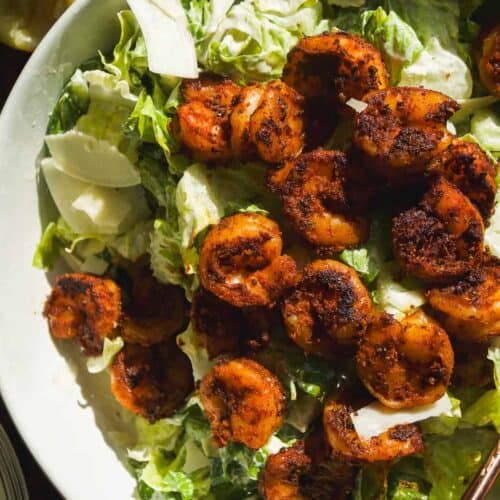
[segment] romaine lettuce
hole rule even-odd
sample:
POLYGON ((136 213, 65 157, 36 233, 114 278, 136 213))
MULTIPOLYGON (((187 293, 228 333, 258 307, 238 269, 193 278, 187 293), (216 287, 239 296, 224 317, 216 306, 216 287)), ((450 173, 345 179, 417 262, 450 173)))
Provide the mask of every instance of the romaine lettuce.
POLYGON ((473 81, 471 72, 466 63, 458 56, 452 52, 443 48, 439 38, 433 37, 427 41, 424 49, 412 64, 403 68, 401 74, 400 86, 421 86, 428 89, 439 91, 455 99, 466 99, 471 97, 473 89, 473 81))
POLYGON ((329 29, 328 21, 322 19, 322 5, 320 0, 298 0, 291 2, 263 0, 245 0, 232 6, 218 24, 215 30, 212 16, 207 12, 206 3, 201 1, 192 2, 188 11, 192 31, 196 38, 198 61, 207 69, 224 74, 236 75, 245 80, 269 80, 280 76, 288 53, 302 35, 320 33, 329 29))
POLYGON ((88 84, 84 77, 82 72, 79 68, 73 75, 63 89, 61 94, 57 102, 50 115, 47 130, 47 134, 55 134, 62 133, 73 128, 76 123, 81 116, 86 113, 90 102, 88 84))
POLYGON ((392 84, 396 84, 399 82, 402 68, 413 63, 424 48, 417 35, 411 26, 406 23, 393 11, 386 13, 383 8, 379 7, 378 9, 364 12, 361 17, 362 21, 361 32, 364 37, 378 48, 381 52, 390 74, 392 84))

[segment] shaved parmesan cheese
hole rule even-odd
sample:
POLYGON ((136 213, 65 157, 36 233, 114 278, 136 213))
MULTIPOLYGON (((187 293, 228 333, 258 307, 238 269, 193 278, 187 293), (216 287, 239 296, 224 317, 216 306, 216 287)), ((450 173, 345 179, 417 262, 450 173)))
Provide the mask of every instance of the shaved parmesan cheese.
POLYGON ((446 393, 442 398, 431 404, 405 409, 397 410, 386 407, 377 401, 358 410, 350 415, 356 431, 362 439, 368 440, 385 432, 394 426, 408 424, 434 417, 450 412, 452 409, 452 404, 448 395, 446 393))
POLYGON ((57 207, 62 217, 69 225, 73 231, 79 234, 119 234, 129 229, 137 222, 148 217, 149 211, 142 187, 138 186, 116 189, 97 186, 76 179, 67 175, 62 168, 54 158, 47 158, 42 161, 41 166, 48 188, 57 207))
POLYGON ((350 98, 346 103, 347 105, 353 109, 358 113, 360 113, 364 111, 368 105, 368 104, 364 102, 354 98, 350 98))
POLYGON ((184 10, 179 0, 127 0, 140 26, 145 40, 148 60, 148 66, 151 71, 157 74, 187 78, 198 78, 198 68, 194 42, 188 27, 188 21, 184 10))
POLYGON ((127 187, 140 184, 141 180, 139 172, 131 161, 113 145, 105 140, 99 140, 92 136, 78 131, 72 130, 62 134, 45 136, 45 140, 50 152, 63 172, 76 179, 86 182, 107 187, 127 187))

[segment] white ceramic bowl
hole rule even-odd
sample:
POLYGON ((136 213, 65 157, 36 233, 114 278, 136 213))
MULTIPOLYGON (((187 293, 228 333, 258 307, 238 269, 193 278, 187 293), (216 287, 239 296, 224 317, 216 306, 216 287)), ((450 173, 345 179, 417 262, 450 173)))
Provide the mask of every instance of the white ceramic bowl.
POLYGON ((109 435, 108 430, 119 430, 121 422, 115 403, 107 387, 107 376, 89 376, 81 366, 81 360, 72 346, 56 344, 52 341, 41 313, 44 300, 50 289, 48 276, 31 266, 32 255, 41 232, 35 174, 35 163, 41 148, 49 114, 65 81, 80 63, 96 54, 97 49, 109 51, 119 32, 115 14, 126 5, 124 0, 79 0, 67 11, 51 30, 31 58, 8 99, 0 118, 0 261, 2 268, 0 283, 0 387, 2 395, 21 434, 37 460, 62 494, 70 500, 110 500, 131 498, 135 483, 109 442, 117 433, 109 435))

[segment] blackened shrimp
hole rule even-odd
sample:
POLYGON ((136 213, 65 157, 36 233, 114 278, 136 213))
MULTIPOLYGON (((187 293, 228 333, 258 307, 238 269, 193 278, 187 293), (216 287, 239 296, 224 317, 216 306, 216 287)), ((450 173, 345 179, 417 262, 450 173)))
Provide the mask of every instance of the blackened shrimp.
POLYGON ((370 398, 359 389, 349 388, 349 391, 343 390, 335 397, 328 400, 323 410, 323 425, 327 440, 334 454, 345 460, 354 462, 369 463, 391 461, 401 457, 414 454, 423 451, 423 443, 419 428, 415 425, 399 425, 391 428, 379 435, 365 440, 357 434, 352 421, 351 414, 370 402, 370 398))
POLYGON ((261 448, 281 425, 285 416, 286 406, 285 394, 280 382, 274 375, 261 365, 249 359, 241 358, 228 361, 224 360, 220 362, 203 378, 200 388, 201 403, 211 426, 214 441, 217 446, 224 446, 231 441, 241 443, 252 449, 261 448))
POLYGON ((430 160, 445 150, 451 142, 452 138, 446 127, 447 120, 458 108, 458 104, 452 99, 441 93, 427 89, 407 87, 396 87, 370 93, 363 98, 368 107, 356 116, 353 138, 353 142, 360 153, 366 166, 373 169, 387 180, 396 184, 409 182, 419 178, 430 160))
POLYGON ((436 312, 437 318, 450 334, 458 340, 465 342, 487 342, 492 338, 500 335, 500 261, 495 258, 476 269, 471 270, 463 279, 449 286, 433 289, 428 292, 428 298, 431 306, 436 312))
POLYGON ((62 275, 57 278, 51 293, 45 302, 44 315, 48 320, 50 332, 54 337, 62 339, 75 339, 81 346, 87 356, 99 355, 102 351, 104 338, 114 336, 121 314, 121 291, 114 281, 88 274, 72 273, 62 275))
POLYGON ((318 260, 309 264, 304 270, 302 279, 293 291, 283 300, 282 313, 288 336, 306 352, 328 356, 340 346, 353 346, 364 333, 371 319, 373 309, 373 305, 368 292, 353 269, 339 262, 332 260, 318 260))
POLYGON ((500 97, 500 24, 496 24, 483 39, 478 59, 478 67, 481 80, 483 84, 491 94, 500 97))
POLYGON ((230 80, 206 75, 196 80, 185 80, 180 88, 185 102, 178 107, 177 118, 174 124, 174 130, 179 139, 192 154, 194 159, 201 161, 226 161, 232 158, 230 139, 230 115, 241 88, 230 80))
POLYGON ((323 252, 333 253, 357 246, 369 237, 369 221, 360 214, 360 208, 369 196, 368 181, 364 171, 349 161, 344 153, 336 151, 328 151, 319 149, 302 155, 288 162, 284 166, 269 177, 269 187, 280 194, 284 210, 293 227, 303 238, 323 252))
POLYGON ((454 353, 447 333, 434 321, 421 311, 418 310, 398 322, 389 315, 383 315, 372 323, 361 340, 356 357, 358 375, 370 393, 386 406, 393 408, 405 408, 433 403, 446 392, 453 371, 454 361, 454 353))
POLYGON ((120 334, 127 343, 135 343, 147 346, 164 341, 181 330, 186 323, 187 315, 187 305, 182 288, 161 284, 153 277, 150 270, 146 267, 142 267, 132 273, 132 287, 129 301, 125 303, 122 317, 120 323, 120 334))
POLYGON ((110 368, 111 380, 111 391, 120 404, 132 412, 142 416, 152 422, 170 415, 182 405, 186 397, 194 388, 192 372, 190 361, 176 346, 173 338, 166 342, 147 347, 136 344, 126 344, 122 350, 116 355, 110 368))
POLYGON ((432 184, 419 206, 403 212, 392 220, 392 241, 396 257, 403 269, 408 273, 428 281, 438 283, 446 283, 462 277, 480 261, 483 249, 484 225, 480 214, 470 201, 460 190, 443 178, 437 178, 432 184))
POLYGON ((495 165, 481 148, 477 144, 456 138, 443 153, 435 157, 427 168, 427 173, 432 176, 442 176, 457 186, 474 204, 484 218, 489 217, 493 211, 495 202, 496 186, 495 178, 496 174, 495 165))
POLYGON ((198 338, 201 344, 207 349, 210 359, 212 359, 222 354, 234 353, 239 352, 241 345, 241 336, 244 328, 244 324, 241 310, 224 301, 207 291, 200 288, 193 298, 191 310, 191 319, 198 338))
POLYGON ((266 500, 307 500, 300 490, 300 483, 301 477, 309 471, 311 467, 311 459, 306 455, 303 442, 299 441, 289 448, 283 448, 279 452, 269 456, 265 466, 260 475, 259 482, 259 494, 266 500))
POLYGON ((297 277, 295 262, 290 257, 281 255, 283 245, 279 228, 275 222, 261 215, 248 213, 241 213, 226 218, 210 230, 202 245, 200 256, 200 277, 203 287, 220 298, 238 307, 264 305, 272 303, 288 288, 296 283, 297 277))
POLYGON ((386 88, 388 84, 388 73, 379 51, 359 36, 343 32, 336 32, 307 37, 300 40, 297 46, 290 51, 283 73, 283 80, 308 99, 321 97, 333 103, 343 115, 352 115, 353 111, 345 103, 351 98, 362 99, 365 94, 371 91, 386 88))
MULTIPOLYGON (((249 120, 248 127, 249 141, 254 145, 258 155, 261 159, 269 163, 279 163, 287 159, 292 158, 300 154, 304 145, 303 104, 303 98, 292 88, 278 80, 266 84, 259 103, 249 120)), ((239 117, 243 122, 248 119, 248 113, 239 117)), ((245 125, 239 126, 245 130, 245 125)), ((235 121, 233 117, 233 126, 235 121)))

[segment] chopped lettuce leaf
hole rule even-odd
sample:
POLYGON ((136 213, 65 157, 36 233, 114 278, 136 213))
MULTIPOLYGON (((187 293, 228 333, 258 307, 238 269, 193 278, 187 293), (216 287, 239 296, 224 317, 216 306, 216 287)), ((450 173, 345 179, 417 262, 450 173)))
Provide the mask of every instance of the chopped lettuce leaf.
POLYGON ((478 426, 493 425, 499 433, 500 431, 500 343, 496 338, 488 350, 487 358, 493 363, 493 376, 495 384, 495 388, 490 390, 485 391, 482 395, 467 408, 464 414, 464 421, 468 424, 478 426))
POLYGON ((475 136, 482 147, 493 153, 500 153, 500 113, 498 110, 490 108, 483 108, 474 113, 471 119, 471 133, 475 136))
POLYGON ((362 248, 364 247, 351 250, 344 250, 339 256, 343 262, 356 270, 367 283, 373 282, 377 277, 380 270, 378 265, 371 254, 370 256, 368 248, 362 248))
POLYGON ((83 76, 88 84, 90 102, 86 113, 81 116, 75 125, 75 129, 80 132, 94 137, 98 140, 106 141, 117 148, 133 162, 136 158, 136 142, 124 136, 122 128, 125 121, 137 102, 137 97, 131 93, 127 82, 119 79, 116 75, 99 70, 84 71, 83 76))
POLYGON ((460 32, 460 3, 455 0, 414 0, 410 2, 406 0, 385 0, 384 3, 386 10, 393 10, 408 24, 413 28, 425 46, 433 38, 437 38, 445 49, 450 51, 469 61, 470 57, 467 47, 462 44, 460 32))
POLYGON ((354 488, 352 495, 353 500, 381 500, 386 498, 387 486, 387 477, 388 469, 382 464, 366 465, 360 469, 356 477, 354 488))
POLYGON ((416 279, 410 278, 396 279, 401 271, 395 262, 385 263, 378 276, 377 283, 376 296, 378 304, 384 311, 394 316, 398 319, 402 319, 406 314, 423 305, 426 301, 423 287, 416 279))
POLYGON ((73 128, 80 117, 87 112, 90 102, 88 84, 83 76, 83 72, 78 68, 65 86, 57 102, 50 115, 47 130, 47 134, 56 134, 65 132, 73 128))
POLYGON ((216 171, 214 171, 215 177, 215 182, 211 179, 212 173, 205 165, 199 164, 195 164, 187 169, 177 185, 176 194, 176 205, 180 216, 179 221, 181 236, 181 245, 185 248, 191 247, 197 235, 207 227, 218 223, 224 214, 224 205, 226 200, 220 198, 214 190, 218 187, 216 171))
POLYGON ((191 321, 187 329, 182 333, 178 335, 176 340, 179 347, 189 358, 191 362, 193 374, 195 381, 201 380, 210 370, 214 365, 215 363, 209 359, 209 355, 205 347, 200 343, 192 323, 191 321))
POLYGON ((127 0, 140 26, 146 45, 148 65, 150 71, 157 74, 187 78, 198 78, 198 67, 196 58, 195 45, 191 34, 188 28, 188 21, 183 7, 180 0, 127 0))
POLYGON ((453 397, 449 396, 449 400, 451 404, 450 410, 438 416, 431 417, 421 422, 420 425, 422 432, 426 434, 431 434, 452 435, 457 427, 462 417, 461 404, 460 400, 453 397))
POLYGON ((301 36, 320 33, 329 29, 328 21, 322 19, 322 3, 318 0, 288 2, 244 0, 233 5, 221 20, 214 32, 210 14, 205 13, 204 2, 193 2, 188 13, 196 37, 198 59, 205 68, 223 74, 236 74, 245 80, 269 80, 280 76, 288 53, 301 36))
POLYGON ((150 246, 151 235, 153 230, 153 221, 149 220, 139 222, 126 232, 116 236, 110 237, 105 240, 107 247, 115 251, 121 256, 131 261, 135 261, 147 253, 150 246))
POLYGON ((473 82, 472 75, 468 67, 460 57, 442 47, 439 39, 435 37, 429 39, 424 49, 418 56, 414 62, 402 70, 399 85, 404 86, 420 86, 441 92, 455 99, 466 99, 471 97, 473 89, 473 82))
POLYGON ((161 282, 175 284, 183 286, 187 291, 191 289, 192 284, 190 279, 184 274, 184 265, 180 245, 180 236, 176 228, 166 220, 157 219, 154 223, 154 230, 152 235, 150 251, 151 257, 151 266, 155 277, 161 282))
POLYGON ((138 102, 124 125, 124 129, 127 137, 137 137, 142 141, 159 145, 167 156, 177 150, 179 146, 176 140, 170 131, 170 126, 171 118, 165 114, 163 110, 156 106, 152 97, 144 91, 140 94, 138 102))
POLYGON ((364 12, 362 15, 362 24, 361 31, 364 37, 378 48, 381 52, 390 74, 392 84, 396 84, 399 82, 402 68, 413 63, 417 57, 423 50, 423 46, 413 28, 402 20, 395 12, 391 11, 387 14, 381 6, 378 9, 364 12))
POLYGON ((429 496, 429 500, 460 500, 466 489, 488 456, 491 450, 498 440, 498 434, 494 431, 484 428, 475 428, 471 429, 459 429, 451 436, 432 435, 425 438, 424 467, 426 475, 432 486, 429 496))
POLYGON ((90 373, 95 374, 103 371, 110 365, 113 360, 114 356, 123 348, 124 342, 122 338, 118 336, 114 339, 105 338, 104 341, 102 354, 98 356, 92 357, 87 358, 86 365, 87 363, 87 369, 90 373))
POLYGON ((484 96, 482 97, 475 97, 468 99, 459 99, 458 102, 460 105, 460 109, 452 116, 451 120, 455 125, 460 124, 469 118, 473 114, 482 109, 488 107, 492 104, 496 102, 499 98, 492 96, 484 96))
POLYGON ((121 31, 120 39, 113 51, 113 59, 108 63, 103 56, 101 56, 106 70, 115 75, 121 80, 125 80, 134 94, 139 94, 143 87, 142 78, 148 71, 146 47, 140 28, 133 14, 129 9, 118 13, 118 18, 120 23, 121 31))

